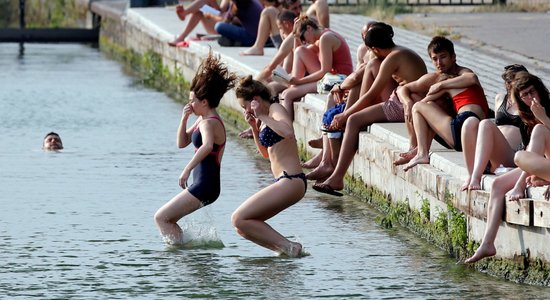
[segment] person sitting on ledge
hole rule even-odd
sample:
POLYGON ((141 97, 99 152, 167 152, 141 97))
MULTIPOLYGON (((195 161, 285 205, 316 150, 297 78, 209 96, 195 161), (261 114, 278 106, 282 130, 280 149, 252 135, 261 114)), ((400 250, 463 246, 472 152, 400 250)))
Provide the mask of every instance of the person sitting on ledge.
MULTIPOLYGON (((289 113, 292 119, 294 119, 294 112, 293 103, 308 93, 312 93, 317 92, 317 83, 324 75, 328 73, 348 75, 353 72, 353 65, 351 55, 348 44, 341 35, 329 29, 320 27, 314 20, 306 16, 300 16, 296 21, 294 27, 294 35, 297 41, 307 45, 298 46, 294 51, 292 75, 280 96, 282 104, 289 113)), ((274 92, 279 92, 275 87, 274 92)))
MULTIPOLYGON (((409 83, 400 88, 396 93, 403 104, 404 110, 405 122, 409 136, 409 151, 400 153, 398 159, 393 161, 393 165, 401 165, 407 163, 416 155, 417 147, 417 138, 414 131, 412 115, 412 108, 415 103, 424 98, 429 91, 431 86, 437 83, 442 76, 449 77, 454 77, 473 72, 468 68, 461 66, 456 63, 456 55, 452 41, 443 36, 434 36, 428 45, 427 50, 429 56, 436 71, 426 74, 417 80, 409 83)), ((447 103, 436 103, 444 110, 452 114, 452 110, 447 103)), ((430 131, 429 135, 431 140, 435 136, 434 132, 430 131)))
POLYGON ((63 144, 59 134, 58 134, 54 132, 50 132, 48 133, 47 133, 45 137, 44 137, 42 149, 45 151, 55 151, 62 150, 63 148, 63 144))
POLYGON ((469 133, 469 137, 463 141, 463 151, 468 173, 468 177, 460 190, 477 190, 481 189, 481 179, 484 172, 494 172, 496 168, 500 166, 509 167, 517 167, 514 163, 514 154, 519 150, 523 149, 528 140, 522 142, 522 136, 526 137, 526 128, 520 118, 517 103, 513 98, 512 88, 518 72, 527 72, 527 69, 522 65, 511 65, 505 67, 505 72, 501 75, 505 82, 506 94, 498 94, 495 98, 495 120, 485 119, 478 123, 475 119, 471 118, 467 119, 463 126, 463 130, 469 133))
MULTIPOLYGON (((340 84, 335 85, 327 96, 327 105, 325 115, 323 118, 324 127, 320 142, 322 150, 312 158, 302 164, 302 167, 314 169, 305 176, 310 180, 325 180, 332 172, 337 162, 339 154, 342 135, 342 131, 338 129, 330 128, 333 116, 345 110, 345 107, 351 107, 359 98, 363 94, 370 88, 379 69, 382 60, 377 58, 363 43, 363 47, 359 46, 357 50, 357 56, 358 60, 357 69, 351 74, 340 84), (367 70, 368 74, 365 76, 364 71, 367 70)), ((368 30, 376 26, 389 30, 393 35, 393 29, 384 23, 378 22, 369 22, 361 29, 361 36, 363 40, 368 30)), ((388 98, 393 90, 393 85, 389 85, 387 89, 381 93, 378 101, 373 101, 373 104, 379 103, 388 98)), ((307 143, 313 147, 317 140, 311 140, 307 143)))
POLYGON ((257 36, 254 45, 238 54, 245 56, 264 56, 264 47, 266 43, 278 48, 279 48, 282 42, 282 38, 277 25, 277 16, 281 13, 281 9, 278 0, 262 0, 264 7, 261 13, 257 32, 257 36), (268 42, 268 38, 270 39, 270 43, 268 42))
POLYGON ((442 80, 431 86, 427 95, 420 101, 414 104, 412 109, 412 113, 414 132, 418 146, 416 155, 404 166, 404 171, 408 171, 418 164, 429 164, 429 152, 433 138, 435 133, 442 139, 443 145, 449 148, 453 148, 458 151, 462 151, 462 144, 467 137, 467 133, 462 134, 462 127, 465 121, 469 118, 475 118, 474 122, 479 122, 487 117, 489 112, 488 104, 482 87, 476 75, 471 72, 466 72, 456 77, 453 77, 446 74, 439 76, 442 80), (451 114, 435 102, 438 101, 445 101, 446 97, 451 97, 453 102, 454 109, 451 114))
MULTIPOLYGON (((272 59, 269 64, 267 64, 257 76, 256 79, 266 84, 272 81, 272 71, 278 66, 282 66, 288 74, 290 73, 292 68, 293 55, 294 39, 292 32, 296 15, 294 11, 285 9, 277 18, 277 25, 281 35, 284 39, 276 54, 272 59)), ((252 131, 249 127, 238 134, 240 138, 253 138, 252 131)))
POLYGON ((217 33, 214 27, 217 21, 221 21, 221 17, 208 13, 204 13, 200 10, 205 4, 217 10, 222 14, 226 12, 229 6, 229 0, 223 0, 219 6, 215 0, 194 0, 186 9, 181 4, 176 6, 176 13, 180 20, 184 21, 189 14, 191 16, 187 23, 183 32, 174 40, 168 43, 171 46, 178 46, 185 41, 188 35, 195 29, 199 22, 201 23, 208 34, 217 34, 217 33))
POLYGON ((525 197, 527 184, 536 181, 537 177, 528 177, 529 174, 546 177, 545 173, 540 171, 545 165, 541 164, 533 167, 535 162, 540 162, 540 158, 533 161, 532 157, 540 157, 547 152, 547 132, 550 127, 550 98, 549 91, 537 76, 523 72, 516 78, 514 89, 514 98, 517 102, 521 118, 527 128, 527 132, 531 134, 527 148, 527 152, 516 153, 515 162, 520 167, 499 176, 493 182, 491 187, 487 212, 487 223, 482 243, 471 257, 465 260, 465 263, 474 263, 484 258, 496 255, 497 251, 494 244, 502 219, 505 208, 505 201, 517 201, 525 197))
MULTIPOLYGON (((334 117, 331 127, 336 128, 345 128, 339 158, 333 173, 323 182, 316 183, 313 187, 317 191, 329 194, 341 196, 336 190, 342 190, 344 185, 343 179, 357 149, 360 131, 375 122, 404 122, 403 106, 395 94, 396 82, 401 86, 418 79, 427 72, 424 62, 420 56, 412 50, 402 46, 396 45, 393 41, 393 31, 377 26, 369 29, 365 37, 365 43, 370 49, 382 62, 371 86, 365 94, 361 95, 359 99, 342 113, 334 117), (381 94, 389 85, 393 86, 394 90, 386 101, 375 104, 381 94)), ((369 72, 365 71, 365 77, 369 72)))
POLYGON ((259 0, 231 0, 230 7, 224 21, 218 22, 215 25, 215 29, 221 36, 218 40, 218 44, 222 46, 252 46, 255 42, 257 34, 260 17, 263 8, 259 0), (239 25, 234 24, 235 20, 238 20, 239 25))

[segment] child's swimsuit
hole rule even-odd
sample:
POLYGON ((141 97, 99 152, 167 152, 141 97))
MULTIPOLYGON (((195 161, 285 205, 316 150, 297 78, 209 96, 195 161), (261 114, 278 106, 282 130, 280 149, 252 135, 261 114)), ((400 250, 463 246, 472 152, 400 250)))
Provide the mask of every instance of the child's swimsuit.
MULTIPOLYGON (((211 204, 219 197, 221 188, 220 177, 220 155, 225 145, 225 141, 220 145, 214 143, 212 151, 193 169, 193 184, 188 187, 188 191, 200 201, 205 206, 211 204)), ((200 132, 198 123, 192 134, 192 142, 196 150, 202 146, 202 136, 200 132)), ((219 117, 215 116, 211 119, 218 119, 223 127, 224 125, 222 121, 219 117)))

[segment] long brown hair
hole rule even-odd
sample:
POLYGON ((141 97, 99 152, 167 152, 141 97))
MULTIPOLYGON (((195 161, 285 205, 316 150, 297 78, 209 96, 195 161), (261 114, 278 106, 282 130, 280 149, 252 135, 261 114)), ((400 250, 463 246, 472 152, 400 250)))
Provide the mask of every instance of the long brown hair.
POLYGON ((515 79, 514 86, 513 90, 514 98, 518 104, 519 114, 523 122, 527 125, 528 131, 530 133, 536 124, 541 122, 534 115, 529 106, 522 101, 519 92, 533 86, 538 93, 541 106, 543 106, 547 115, 550 116, 550 96, 548 90, 540 78, 532 74, 525 72, 520 72, 515 79))
POLYGON ((233 88, 238 77, 234 73, 230 72, 226 66, 220 61, 219 57, 214 56, 210 50, 208 57, 203 60, 200 65, 195 76, 191 82, 190 91, 194 92, 195 96, 199 99, 204 100, 205 98, 211 108, 216 108, 219 104, 222 97, 229 89, 233 88))

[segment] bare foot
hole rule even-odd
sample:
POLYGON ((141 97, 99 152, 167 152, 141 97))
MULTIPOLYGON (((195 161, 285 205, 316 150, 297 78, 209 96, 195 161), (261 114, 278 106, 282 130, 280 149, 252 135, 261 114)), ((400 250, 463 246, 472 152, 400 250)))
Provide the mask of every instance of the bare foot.
POLYGON ((523 189, 517 186, 516 185, 513 189, 506 194, 506 198, 510 201, 518 201, 523 198, 525 197, 525 189, 523 189))
POLYGON ((178 17, 181 21, 184 21, 186 16, 185 13, 185 11, 183 5, 177 5, 176 8, 176 13, 178 17))
POLYGON ((308 141, 308 145, 313 148, 320 149, 323 147, 323 141, 321 136, 320 138, 314 139, 308 141))
POLYGON ((476 251, 473 256, 469 258, 464 261, 466 264, 474 263, 486 257, 494 256, 496 254, 496 250, 494 246, 495 245, 488 245, 482 244, 476 251))
POLYGON ((462 191, 463 191, 467 190, 470 184, 470 177, 466 179, 460 189, 462 191))
POLYGON ((393 161, 393 164, 397 166, 398 165, 402 165, 409 162, 410 160, 416 156, 417 152, 417 148, 413 148, 407 152, 401 153, 399 154, 399 158, 393 161))
POLYGON ((263 49, 260 49, 252 47, 250 48, 240 52, 239 55, 244 56, 263 56, 264 54, 263 49))
POLYGON ((288 257, 295 258, 301 257, 302 255, 302 246, 300 243, 294 242, 290 242, 290 246, 289 248, 285 253, 288 257))
POLYGON ((540 186, 549 185, 550 183, 550 182, 547 181, 535 175, 530 175, 532 176, 527 177, 526 182, 528 185, 537 187, 540 186))
POLYGON ((322 159, 322 155, 315 155, 314 157, 307 161, 301 164, 302 168, 313 169, 318 167, 322 159))
POLYGON ((412 159, 411 159, 409 163, 405 165, 404 170, 405 172, 412 168, 418 164, 429 164, 430 161, 429 156, 421 156, 417 155, 412 159))
POLYGON ((311 180, 319 180, 328 178, 333 172, 334 168, 331 166, 322 163, 316 168, 312 171, 307 174, 306 175, 306 179, 311 180))
POLYGON ((239 137, 241 138, 248 139, 253 138, 253 135, 252 130, 253 129, 249 128, 245 130, 243 130, 243 131, 239 133, 239 137))
POLYGON ((331 188, 331 189, 336 190, 343 190, 344 186, 343 179, 341 180, 335 180, 332 176, 328 178, 325 181, 320 184, 318 185, 320 185, 331 188))
POLYGON ((481 190, 481 185, 480 181, 474 181, 470 182, 470 183, 468 187, 469 190, 481 190))

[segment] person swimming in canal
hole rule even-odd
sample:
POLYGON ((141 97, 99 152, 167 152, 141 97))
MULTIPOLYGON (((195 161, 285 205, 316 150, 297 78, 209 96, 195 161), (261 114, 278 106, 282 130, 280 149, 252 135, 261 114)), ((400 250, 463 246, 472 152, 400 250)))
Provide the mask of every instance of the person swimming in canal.
POLYGON ((229 72, 226 66, 219 61, 211 52, 208 57, 203 61, 191 83, 189 101, 184 107, 177 134, 177 144, 179 148, 184 148, 192 143, 195 147, 195 153, 193 157, 184 168, 179 178, 179 184, 184 190, 174 197, 157 211, 154 216, 155 222, 166 242, 170 244, 183 244, 183 232, 177 221, 198 209, 213 203, 219 197, 221 188, 220 177, 220 167, 226 141, 226 131, 222 120, 216 110, 224 94, 230 89, 234 87, 237 78, 235 74, 229 72), (198 118, 191 127, 187 128, 187 123, 191 114, 195 114, 198 118), (189 186, 188 180, 193 170, 193 184, 189 186))
POLYGON ((58 133, 54 132, 51 132, 47 133, 43 140, 43 144, 42 149, 45 151, 58 151, 63 149, 63 144, 61 139, 58 133))
POLYGON ((261 246, 290 257, 298 257, 302 255, 302 244, 290 241, 269 225, 266 221, 301 200, 306 192, 307 186, 305 175, 302 170, 298 154, 298 150, 291 117, 284 107, 273 98, 269 89, 259 81, 253 80, 251 76, 246 76, 235 90, 240 105, 244 111, 244 117, 251 128, 256 145, 263 157, 270 159, 272 172, 276 181, 250 197, 237 208, 232 216, 232 224, 241 236, 261 246))

